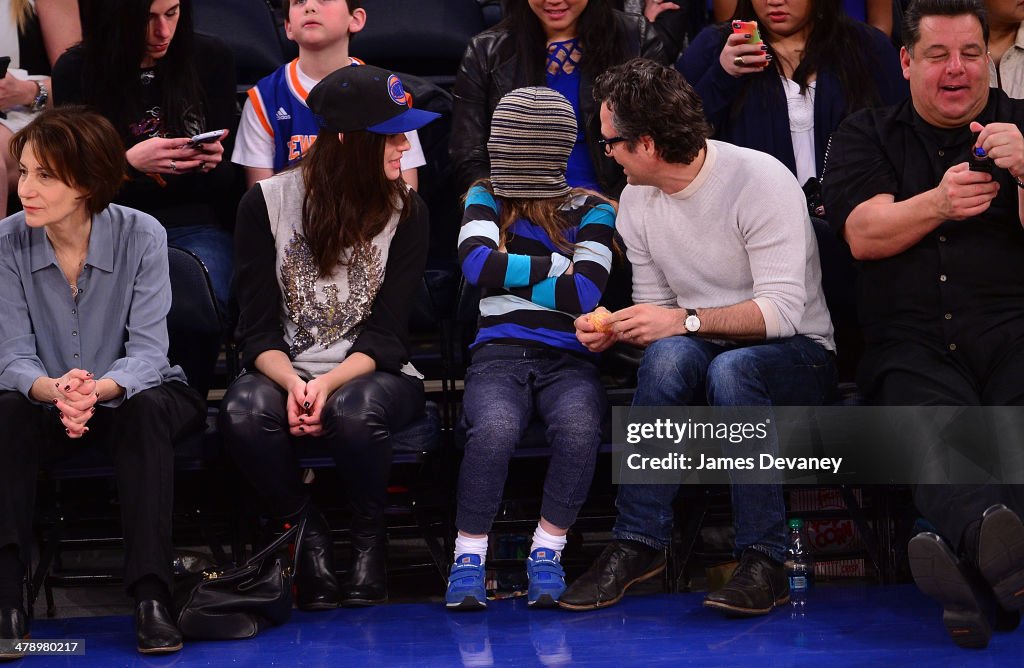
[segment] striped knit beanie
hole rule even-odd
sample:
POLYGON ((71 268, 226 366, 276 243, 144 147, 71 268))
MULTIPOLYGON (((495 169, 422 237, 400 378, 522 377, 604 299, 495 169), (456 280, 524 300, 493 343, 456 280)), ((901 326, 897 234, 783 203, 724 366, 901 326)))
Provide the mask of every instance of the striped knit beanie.
POLYGON ((490 160, 490 177, 494 194, 502 197, 539 199, 563 196, 571 191, 565 179, 567 161, 577 139, 576 115, 571 103, 557 91, 546 87, 525 87, 514 90, 501 98, 492 116, 490 136, 487 146, 490 160))

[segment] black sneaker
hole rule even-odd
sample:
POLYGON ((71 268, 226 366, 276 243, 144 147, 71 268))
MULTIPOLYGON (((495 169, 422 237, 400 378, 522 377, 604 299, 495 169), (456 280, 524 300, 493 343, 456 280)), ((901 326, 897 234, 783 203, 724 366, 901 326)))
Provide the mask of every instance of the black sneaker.
POLYGON ((957 645, 966 648, 985 648, 991 639, 994 602, 975 581, 979 576, 968 566, 958 560, 944 540, 933 532, 924 532, 913 537, 909 542, 908 553, 910 567, 916 584, 922 592, 943 605, 943 621, 950 636, 957 645))
POLYGON ((1019 516, 1003 504, 997 504, 985 511, 981 522, 978 544, 977 562, 979 570, 991 587, 1000 606, 1008 612, 1018 612, 1024 610, 1024 524, 1019 516))
POLYGON ((652 548, 634 541, 614 540, 605 549, 588 570, 563 592, 558 601, 559 607, 574 611, 590 610, 611 606, 620 600, 632 584, 654 577, 666 569, 666 558, 663 550, 652 548))
POLYGON ((722 611, 730 616, 756 616, 768 614, 774 607, 788 603, 789 599, 788 582, 783 564, 776 562, 760 551, 748 548, 742 553, 740 561, 731 578, 721 589, 710 593, 705 597, 704 606, 722 611))

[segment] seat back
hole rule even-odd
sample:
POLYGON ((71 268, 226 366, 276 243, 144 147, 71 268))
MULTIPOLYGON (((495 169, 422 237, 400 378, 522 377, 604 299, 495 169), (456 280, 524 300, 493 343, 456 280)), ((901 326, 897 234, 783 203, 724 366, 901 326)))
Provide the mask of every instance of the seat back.
POLYGON ((172 246, 168 248, 169 271, 172 295, 172 304, 167 318, 169 341, 168 360, 183 367, 190 385, 205 397, 211 386, 214 368, 225 328, 223 317, 219 310, 207 270, 200 259, 189 251, 172 246))
POLYGON ((389 69, 418 75, 449 87, 453 84, 459 63, 471 38, 485 29, 484 12, 478 0, 419 0, 412 4, 406 0, 364 0, 363 5, 367 13, 366 27, 352 38, 351 54, 370 64, 389 69))
POLYGON ((244 90, 250 88, 261 78, 269 74, 282 64, 296 57, 298 52, 297 45, 285 36, 282 19, 275 10, 278 4, 277 0, 194 0, 193 5, 195 32, 220 38, 234 53, 239 88, 244 90))

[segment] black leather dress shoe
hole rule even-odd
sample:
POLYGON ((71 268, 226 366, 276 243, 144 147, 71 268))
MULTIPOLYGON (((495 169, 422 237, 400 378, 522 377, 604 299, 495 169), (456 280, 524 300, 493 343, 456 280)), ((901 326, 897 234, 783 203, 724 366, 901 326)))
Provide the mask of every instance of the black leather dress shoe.
POLYGON ((742 553, 740 561, 731 578, 721 589, 710 593, 705 597, 704 606, 719 610, 731 616, 755 616, 768 614, 775 607, 789 602, 789 588, 784 566, 758 550, 748 549, 742 553))
POLYGON ((664 551, 646 546, 638 542, 613 540, 586 572, 574 581, 559 598, 559 607, 574 611, 590 610, 610 606, 620 601, 627 589, 635 583, 654 577, 665 570, 666 562, 664 551))
MULTIPOLYGON (((5 608, 0 611, 0 640, 22 640, 28 638, 28 622, 26 614, 20 608, 5 608)), ((0 650, 0 661, 9 661, 24 657, 24 652, 6 651, 0 650)))
POLYGON ((337 607, 338 597, 338 584, 333 565, 333 543, 328 525, 320 512, 314 509, 307 514, 305 531, 297 558, 295 582, 297 591, 297 608, 309 611, 333 609, 337 607))
POLYGON ((997 504, 986 510, 982 518, 978 540, 977 565, 982 575, 991 587, 1000 606, 1010 613, 1024 611, 1024 524, 1016 513, 1002 504, 997 504))
POLYGON ((992 624, 995 617, 995 601, 980 580, 980 575, 969 566, 958 559, 942 538, 931 532, 924 532, 913 537, 908 544, 909 563, 915 582, 920 590, 943 605, 943 621, 952 640, 962 648, 985 648, 992 636, 992 624))
POLYGON ((384 537, 367 540, 353 536, 353 558, 348 577, 342 588, 339 604, 344 607, 359 607, 376 605, 387 601, 386 547, 384 537))
POLYGON ((149 654, 169 653, 181 650, 183 646, 183 638, 166 606, 161 602, 152 599, 140 601, 137 605, 135 613, 135 621, 137 640, 137 649, 140 653, 149 654))

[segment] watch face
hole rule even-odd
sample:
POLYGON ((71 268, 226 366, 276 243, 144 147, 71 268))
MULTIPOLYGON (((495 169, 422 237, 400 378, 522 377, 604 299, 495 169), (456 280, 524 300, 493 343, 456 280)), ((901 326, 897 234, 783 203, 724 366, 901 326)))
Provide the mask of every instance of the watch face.
POLYGON ((696 332, 699 330, 701 323, 699 318, 695 315, 688 315, 684 322, 685 329, 689 332, 696 332))

